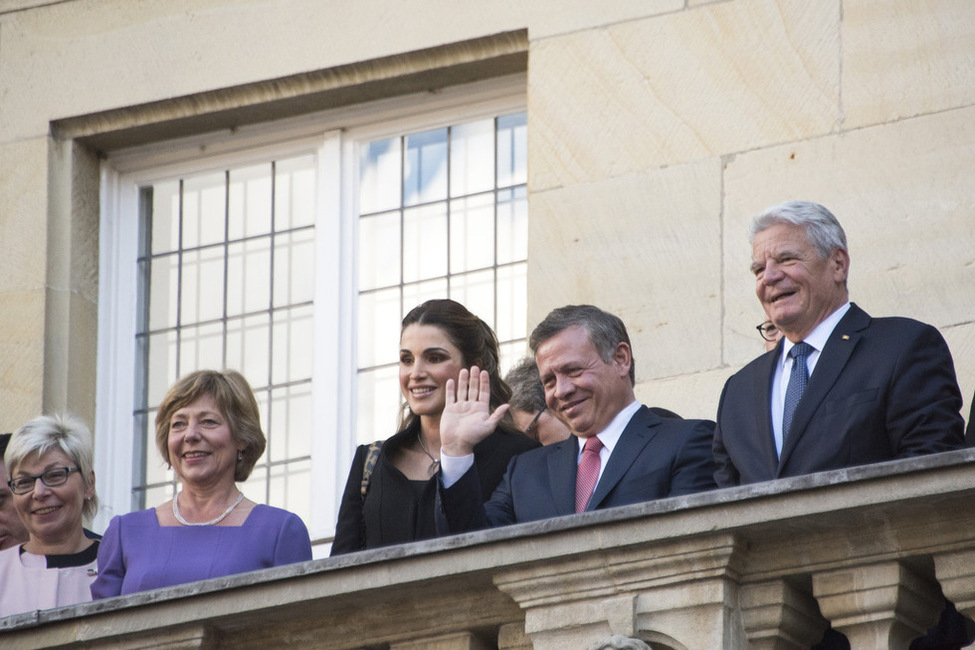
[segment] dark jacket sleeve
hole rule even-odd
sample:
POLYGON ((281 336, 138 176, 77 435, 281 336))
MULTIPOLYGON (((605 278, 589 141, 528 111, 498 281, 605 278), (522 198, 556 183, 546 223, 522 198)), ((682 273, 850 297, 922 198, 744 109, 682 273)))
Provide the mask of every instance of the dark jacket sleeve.
POLYGON ((687 434, 687 438, 676 455, 673 468, 671 489, 669 496, 678 496, 710 490, 716 487, 715 478, 716 468, 712 446, 715 423, 710 420, 684 420, 689 424, 694 422, 687 434))
POLYGON ((480 495, 479 478, 476 466, 472 466, 460 479, 449 488, 443 488, 442 473, 438 475, 437 482, 438 486, 435 519, 438 536, 447 535, 482 529, 488 527, 484 509, 484 503, 480 495))
POLYGON ((969 418, 965 435, 965 440, 966 446, 971 447, 975 446, 975 421, 975 397, 973 397, 969 418))
POLYGON ((958 449, 964 447, 964 421, 960 413, 962 401, 955 374, 953 361, 947 344, 938 330, 932 326, 924 325, 916 339, 904 347, 904 353, 893 369, 891 388, 886 400, 887 410, 885 416, 888 434, 895 458, 903 458, 958 449))
POLYGON ((728 391, 728 382, 724 387, 719 401, 717 421, 713 437, 712 452, 716 466, 714 477, 717 487, 722 488, 740 485, 740 477, 739 472, 732 461, 725 446, 723 434, 721 427, 722 413, 728 391))
POLYGON ((474 447, 475 462, 482 500, 487 501, 501 482, 512 458, 526 451, 540 447, 540 443, 519 432, 508 431, 498 428, 495 433, 474 447))
POLYGON ((368 450, 368 445, 361 445, 357 449, 352 462, 340 507, 335 535, 330 552, 331 556, 357 551, 365 548, 364 533, 363 529, 361 483, 363 472, 363 467, 368 450))
POLYGON ((438 535, 452 534, 514 523, 513 505, 510 498, 510 486, 508 482, 511 466, 522 452, 540 447, 539 443, 521 434, 502 431, 496 431, 493 435, 475 447, 475 463, 457 482, 448 489, 443 488, 442 476, 438 476, 438 490, 435 517, 438 535), (485 500, 490 497, 488 508, 490 512, 500 509, 509 513, 511 517, 486 515, 485 500))

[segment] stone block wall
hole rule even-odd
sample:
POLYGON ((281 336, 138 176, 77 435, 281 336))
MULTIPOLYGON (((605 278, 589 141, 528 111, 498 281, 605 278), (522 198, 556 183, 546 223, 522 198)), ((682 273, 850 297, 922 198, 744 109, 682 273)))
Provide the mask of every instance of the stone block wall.
POLYGON ((967 410, 975 385, 975 109, 975 5, 968 0, 647 0, 536 0, 532 2, 427 0, 349 5, 335 0, 178 0, 132 3, 125 0, 5 1, 0 8, 0 332, 0 430, 10 430, 43 409, 68 408, 93 421, 97 321, 98 147, 80 143, 52 126, 78 119, 144 107, 141 116, 183 97, 173 118, 206 117, 226 89, 254 86, 270 102, 277 99, 273 80, 360 65, 384 70, 394 87, 400 56, 506 33, 525 33, 530 174, 529 327, 560 303, 594 302, 624 317, 634 339, 640 399, 694 417, 713 417, 724 379, 763 349, 753 326, 763 319, 748 270, 750 255, 745 229, 749 216, 769 204, 800 197, 830 206, 847 228, 852 253, 851 296, 872 315, 907 315, 938 325, 952 348, 967 410))
POLYGON ((967 408, 975 385, 975 266, 975 204, 972 114, 975 67, 975 7, 963 2, 849 1, 818 3, 762 0, 751 2, 690 3, 682 10, 530 41, 529 112, 531 215, 531 321, 561 303, 593 300, 624 317, 634 340, 640 399, 695 417, 713 417, 724 379, 763 350, 754 326, 765 318, 754 295, 747 230, 749 218, 766 206, 790 199, 815 200, 832 209, 846 229, 852 254, 851 298, 874 316, 904 315, 936 324, 950 343, 967 408))

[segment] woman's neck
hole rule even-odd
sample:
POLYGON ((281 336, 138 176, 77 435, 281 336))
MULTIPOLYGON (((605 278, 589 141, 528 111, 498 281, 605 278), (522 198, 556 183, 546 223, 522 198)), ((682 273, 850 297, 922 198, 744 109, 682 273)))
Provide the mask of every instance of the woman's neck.
POLYGON ((79 527, 78 529, 60 538, 40 539, 32 536, 24 546, 24 550, 35 555, 67 555, 77 553, 82 551, 92 544, 92 540, 85 536, 83 528, 79 527))
POLYGON ((436 450, 436 455, 439 456, 439 451, 441 446, 440 433, 440 415, 435 416, 421 416, 420 421, 420 431, 419 435, 423 438, 423 442, 427 449, 431 451, 436 450))
POLYGON ((209 486, 200 486, 184 482, 179 497, 179 508, 184 512, 200 513, 204 514, 211 511, 222 511, 237 499, 240 493, 236 483, 225 484, 225 482, 209 486))

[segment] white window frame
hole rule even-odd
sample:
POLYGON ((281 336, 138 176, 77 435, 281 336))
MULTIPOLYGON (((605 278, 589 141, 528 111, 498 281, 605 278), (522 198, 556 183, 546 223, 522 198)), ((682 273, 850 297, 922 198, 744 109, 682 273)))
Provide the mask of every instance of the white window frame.
MULTIPOLYGON (((335 314, 335 318, 315 318, 315 354, 312 387, 316 432, 337 431, 335 448, 330 448, 328 435, 313 435, 311 488, 315 505, 306 524, 314 541, 331 539, 342 492, 355 446, 355 330, 358 281, 356 275, 358 159, 359 143, 527 109, 525 73, 438 91, 379 101, 261 125, 109 153, 101 166, 98 364, 95 432, 95 472, 102 507, 92 526, 103 531, 111 517, 131 510, 133 479, 130 462, 135 452, 133 429, 137 275, 139 188, 168 178, 307 153, 316 154, 318 182, 315 209, 316 267, 315 314, 335 314)), ((158 452, 147 448, 149 459, 158 452)))

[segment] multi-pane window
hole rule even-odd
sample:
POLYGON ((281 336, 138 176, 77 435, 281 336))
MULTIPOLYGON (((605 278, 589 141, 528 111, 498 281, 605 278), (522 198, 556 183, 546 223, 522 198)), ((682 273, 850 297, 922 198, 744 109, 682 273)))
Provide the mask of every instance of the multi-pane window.
POLYGON ((410 308, 430 297, 454 297, 495 328, 502 343, 504 368, 524 353, 526 318, 527 200, 523 78, 441 95, 431 106, 406 104, 306 120, 165 147, 119 152, 108 157, 104 182, 96 462, 103 508, 94 526, 102 530, 111 515, 164 503, 179 487, 175 475, 162 463, 155 445, 154 416, 168 388, 179 377, 203 368, 239 370, 254 387, 269 445, 242 489, 249 498, 297 512, 320 543, 329 540, 355 443, 391 436, 402 402, 397 379, 400 320, 410 308))
POLYGON ((250 498, 298 512, 308 511, 312 424, 310 415, 313 373, 310 351, 313 344, 315 159, 307 155, 164 181, 142 189, 142 238, 138 266, 143 307, 136 334, 137 362, 136 428, 146 439, 138 454, 132 507, 141 508, 170 499, 177 487, 174 473, 159 462, 154 440, 154 415, 169 386, 178 378, 194 370, 232 368, 240 371, 251 383, 259 404, 268 446, 243 490, 250 498))
POLYGON ((398 344, 401 319, 410 309, 430 298, 454 298, 495 328, 503 349, 503 368, 524 352, 526 320, 527 203, 526 196, 525 115, 520 113, 370 142, 361 147, 359 196, 358 393, 357 427, 359 443, 392 435, 402 399, 398 386, 398 344))

